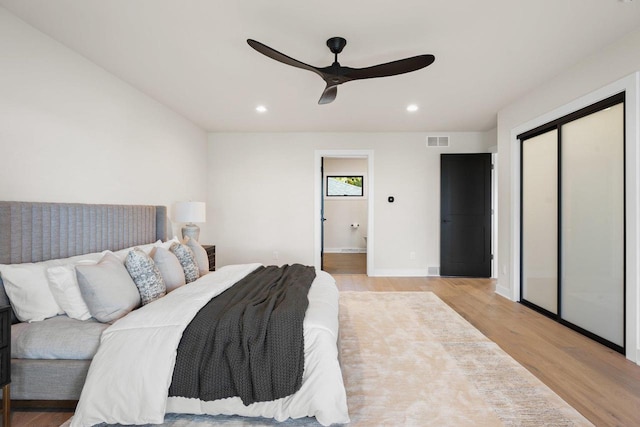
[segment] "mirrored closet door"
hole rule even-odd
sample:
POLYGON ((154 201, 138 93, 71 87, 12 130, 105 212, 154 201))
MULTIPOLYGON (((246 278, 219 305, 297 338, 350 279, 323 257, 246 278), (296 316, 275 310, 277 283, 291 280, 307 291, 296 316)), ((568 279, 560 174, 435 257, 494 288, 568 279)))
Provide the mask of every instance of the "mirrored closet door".
POLYGON ((519 136, 521 143, 521 302, 583 333, 620 352, 624 351, 625 260, 624 177, 624 94, 621 94, 519 136))

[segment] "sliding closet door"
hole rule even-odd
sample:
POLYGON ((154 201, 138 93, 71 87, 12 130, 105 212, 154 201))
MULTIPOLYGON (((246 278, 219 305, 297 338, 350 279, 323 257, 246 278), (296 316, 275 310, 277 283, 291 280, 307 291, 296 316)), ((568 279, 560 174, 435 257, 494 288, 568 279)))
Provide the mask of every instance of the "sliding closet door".
POLYGON ((564 124, 561 129, 561 319, 620 346, 624 343, 624 105, 621 103, 564 124))
POLYGON ((621 353, 625 350, 625 140, 624 106, 625 94, 621 93, 519 135, 521 146, 521 302, 621 353))
POLYGON ((558 232, 557 221, 558 217, 557 176, 558 166, 557 159, 558 147, 557 140, 558 130, 553 130, 525 140, 522 145, 522 287, 521 300, 534 304, 552 314, 557 314, 558 304, 557 298, 558 270, 557 258, 558 245, 557 240, 558 232))

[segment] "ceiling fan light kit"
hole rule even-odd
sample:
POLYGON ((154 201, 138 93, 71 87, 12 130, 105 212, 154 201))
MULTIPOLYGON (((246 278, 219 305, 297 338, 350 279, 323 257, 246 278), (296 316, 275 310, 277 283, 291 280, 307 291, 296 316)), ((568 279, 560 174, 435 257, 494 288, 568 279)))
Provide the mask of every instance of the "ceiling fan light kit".
POLYGON ((314 72, 320 76, 325 82, 326 86, 318 102, 320 104, 328 104, 335 100, 337 93, 337 86, 352 80, 356 80, 391 76, 416 71, 433 63, 435 58, 432 54, 421 55, 363 68, 354 68, 342 66, 338 61, 338 56, 347 44, 346 38, 338 37, 331 37, 326 44, 334 55, 334 63, 327 67, 315 67, 292 58, 253 39, 248 39, 247 42, 252 48, 266 56, 284 64, 314 72))

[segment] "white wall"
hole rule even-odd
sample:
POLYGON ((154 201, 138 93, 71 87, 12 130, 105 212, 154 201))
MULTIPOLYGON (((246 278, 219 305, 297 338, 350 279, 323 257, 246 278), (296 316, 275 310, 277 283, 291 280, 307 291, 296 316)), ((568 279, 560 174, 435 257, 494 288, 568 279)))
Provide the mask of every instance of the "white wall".
POLYGON ((314 264, 314 181, 317 173, 314 164, 315 150, 373 150, 375 182, 374 219, 375 235, 374 262, 376 275, 426 275, 427 267, 439 265, 439 211, 440 153, 485 152, 496 143, 482 133, 444 133, 450 135, 450 148, 426 148, 426 133, 213 133, 209 135, 209 176, 208 221, 201 237, 202 242, 216 244, 217 263, 221 265, 252 261, 280 264, 295 262, 314 264), (395 203, 387 203, 387 196, 395 196, 395 203), (415 259, 410 259, 410 252, 415 252, 415 259))
POLYGON ((640 165, 637 147, 640 143, 638 131, 638 117, 640 113, 638 98, 638 76, 631 74, 640 70, 640 29, 628 35, 597 54, 577 64, 499 112, 497 133, 499 158, 498 184, 500 196, 499 205, 499 277, 496 291, 516 301, 519 297, 519 147, 516 135, 623 90, 627 90, 627 153, 626 157, 627 217, 627 357, 633 360, 640 360, 636 353, 640 354, 638 331, 640 327, 640 304, 638 298, 640 238, 638 234, 639 174, 640 165))
POLYGON ((193 124, 17 18, 0 6, 0 160, 0 200, 141 204, 159 204, 169 206, 177 200, 206 200, 207 134, 193 124))
MULTIPOLYGON (((326 220, 324 224, 324 252, 341 252, 345 250, 350 250, 356 252, 366 252, 366 245, 364 239, 367 235, 368 219, 366 192, 364 197, 324 197, 324 216, 326 220), (352 227, 352 224, 358 224, 358 227, 352 227)), ((323 179, 326 194, 326 175, 356 175, 363 175, 363 187, 368 189, 369 183, 367 173, 367 159, 349 158, 324 158, 324 175, 323 179)))

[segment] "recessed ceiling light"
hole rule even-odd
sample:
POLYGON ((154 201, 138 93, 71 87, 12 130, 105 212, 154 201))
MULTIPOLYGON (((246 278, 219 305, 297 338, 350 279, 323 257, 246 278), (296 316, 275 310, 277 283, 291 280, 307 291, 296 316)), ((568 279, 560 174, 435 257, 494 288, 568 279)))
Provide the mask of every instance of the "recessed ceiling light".
POLYGON ((258 105, 256 108, 256 111, 259 113, 263 113, 267 112, 267 110, 266 106, 262 105, 258 105))
POLYGON ((415 104, 411 104, 407 106, 406 109, 409 112, 416 112, 418 110, 418 106, 415 104))

